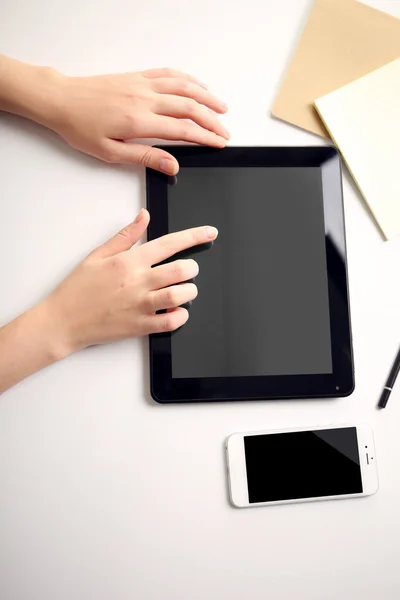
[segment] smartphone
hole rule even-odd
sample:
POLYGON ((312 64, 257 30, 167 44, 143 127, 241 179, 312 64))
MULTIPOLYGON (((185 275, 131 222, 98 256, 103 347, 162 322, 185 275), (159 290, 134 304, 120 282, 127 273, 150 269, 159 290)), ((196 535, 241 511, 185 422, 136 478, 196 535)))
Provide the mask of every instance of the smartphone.
POLYGON ((374 494, 378 489, 378 479, 373 434, 369 425, 346 425, 245 433, 235 433, 226 440, 226 449, 231 503, 236 507, 240 508, 332 499, 354 498, 374 494))

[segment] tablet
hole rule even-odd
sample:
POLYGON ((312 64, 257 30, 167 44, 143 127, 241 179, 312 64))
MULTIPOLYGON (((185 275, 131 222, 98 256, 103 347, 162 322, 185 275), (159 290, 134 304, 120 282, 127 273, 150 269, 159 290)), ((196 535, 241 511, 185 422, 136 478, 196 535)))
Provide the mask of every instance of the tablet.
POLYGON ((180 173, 174 178, 147 169, 147 205, 151 215, 148 239, 195 226, 212 225, 218 228, 219 236, 211 247, 202 247, 186 252, 186 257, 193 256, 201 268, 196 280, 199 293, 189 310, 190 318, 177 332, 154 335, 150 337, 151 393, 156 401, 164 403, 174 402, 329 397, 348 396, 354 389, 340 160, 338 153, 333 147, 251 148, 230 147, 219 149, 189 146, 164 146, 180 163, 180 173))

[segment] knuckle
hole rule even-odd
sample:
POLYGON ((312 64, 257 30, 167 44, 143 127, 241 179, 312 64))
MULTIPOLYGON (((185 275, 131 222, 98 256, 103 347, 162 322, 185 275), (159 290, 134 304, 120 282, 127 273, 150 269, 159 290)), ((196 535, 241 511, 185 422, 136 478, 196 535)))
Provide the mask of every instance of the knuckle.
POLYGON ((131 236, 128 225, 118 232, 117 237, 126 240, 130 240, 131 236))
POLYGON ((141 155, 141 156, 139 160, 139 164, 145 167, 149 167, 151 165, 152 161, 152 153, 151 149, 147 150, 141 155))
POLYGON ((166 303, 168 307, 173 307, 178 305, 179 303, 178 293, 170 288, 166 290, 166 303))
POLYGON ((126 263, 121 256, 117 255, 110 258, 109 261, 109 268, 116 276, 124 281, 127 277, 128 271, 126 263))
POLYGON ((173 331, 177 326, 176 322, 173 315, 171 314, 165 314, 162 325, 162 331, 168 332, 169 331, 173 331))
POLYGON ((156 294, 153 291, 143 298, 143 308, 145 312, 150 313, 155 313, 157 310, 156 294))
POLYGON ((170 235, 166 235, 159 238, 159 243, 161 247, 167 251, 173 251, 174 249, 173 239, 170 235))
POLYGON ((132 112, 130 116, 131 122, 135 129, 142 128, 146 118, 144 111, 145 109, 150 107, 154 101, 155 97, 152 90, 142 87, 135 90, 134 95, 130 101, 132 112))
POLYGON ((194 246, 200 243, 200 237, 197 232, 198 231, 193 230, 189 232, 189 242, 191 246, 194 246))
POLYGON ((182 280, 184 279, 186 274, 185 269, 185 261, 183 260, 179 260, 174 263, 174 274, 177 279, 178 280, 182 280))
POLYGON ((184 141, 191 141, 193 137, 191 133, 191 129, 189 125, 189 124, 182 123, 180 126, 180 138, 184 141))
POLYGON ((188 93, 190 89, 190 85, 188 81, 184 79, 181 79, 179 82, 179 90, 184 94, 188 93))
POLYGON ((191 99, 189 99, 185 101, 185 110, 187 114, 192 115, 196 114, 198 111, 198 105, 196 101, 191 99))

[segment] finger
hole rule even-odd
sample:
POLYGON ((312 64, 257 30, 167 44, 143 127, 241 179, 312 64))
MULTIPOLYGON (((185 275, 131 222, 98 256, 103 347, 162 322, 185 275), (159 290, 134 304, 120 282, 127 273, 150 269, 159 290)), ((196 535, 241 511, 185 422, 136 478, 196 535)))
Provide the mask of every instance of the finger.
MULTIPOLYGON (((226 147, 227 139, 213 132, 188 122, 184 120, 166 116, 161 116, 153 113, 146 120, 142 128, 142 138, 160 138, 166 140, 175 140, 183 141, 221 148, 226 147)), ((123 142, 112 140, 108 140, 106 150, 110 162, 122 162, 124 155, 130 156, 128 150, 120 146, 123 142)), ((158 150, 147 146, 143 146, 138 150, 138 144, 131 144, 131 152, 134 152, 135 163, 143 164, 148 167, 152 156, 152 150, 158 150)), ((156 169, 165 171, 164 163, 162 168, 156 169)))
POLYGON ((149 275, 149 284, 151 290, 156 290, 192 279, 198 275, 199 269, 197 262, 192 259, 187 259, 185 260, 179 260, 163 265, 151 269, 149 275))
POLYGON ((146 332, 150 334, 155 333, 172 332, 185 324, 190 316, 186 308, 178 307, 165 313, 161 314, 149 315, 145 318, 144 326, 146 332))
POLYGON ((159 263, 179 252, 189 248, 215 240, 218 234, 217 228, 206 226, 186 230, 179 232, 166 235, 146 243, 136 249, 140 253, 142 262, 151 266, 159 263))
MULTIPOLYGON (((162 150, 150 146, 120 141, 109 140, 108 147, 110 154, 113 158, 111 162, 123 164, 136 164, 145 166, 164 173, 168 175, 174 175, 178 173, 179 169, 179 165, 176 159, 170 154, 162 150)), ((151 137, 150 135, 145 137, 151 137)))
POLYGON ((227 140, 213 132, 182 120, 166 116, 153 115, 153 118, 149 122, 148 126, 151 133, 148 137, 156 137, 168 140, 175 140, 190 142, 213 147, 221 148, 225 147, 227 140))
POLYGON ((228 108, 225 102, 224 102, 200 86, 183 79, 176 79, 163 78, 152 81, 152 89, 159 94, 165 94, 190 98, 204 105, 218 113, 225 113, 228 108))
POLYGON ((146 298, 144 308, 146 312, 153 313, 157 311, 178 307, 197 298, 198 292, 196 285, 192 283, 181 283, 183 284, 168 287, 163 289, 150 292, 146 298))
POLYGON ((162 115, 182 119, 189 119, 203 128, 213 132, 222 137, 228 140, 230 136, 229 132, 225 129, 218 119, 215 114, 191 98, 184 98, 177 96, 159 95, 153 111, 158 115, 162 115))
POLYGON ((184 72, 178 70, 167 68, 160 68, 158 69, 147 70, 143 72, 143 76, 150 79, 165 78, 174 78, 183 79, 198 85, 207 90, 207 86, 196 78, 184 72))
POLYGON ((99 247, 91 253, 91 255, 100 258, 106 258, 120 253, 129 250, 132 246, 138 242, 146 230, 150 219, 150 215, 146 209, 141 209, 134 222, 130 224, 119 232, 104 244, 99 247))

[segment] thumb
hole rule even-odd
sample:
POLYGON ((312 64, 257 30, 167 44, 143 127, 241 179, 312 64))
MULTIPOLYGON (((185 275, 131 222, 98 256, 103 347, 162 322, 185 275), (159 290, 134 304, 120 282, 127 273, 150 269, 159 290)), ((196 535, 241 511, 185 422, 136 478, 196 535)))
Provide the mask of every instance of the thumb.
POLYGON ((98 258, 107 258, 128 250, 136 243, 137 243, 145 232, 149 224, 150 216, 146 209, 141 209, 134 222, 125 227, 105 243, 92 252, 90 256, 98 258))
POLYGON ((169 175, 176 175, 179 169, 179 165, 176 159, 170 154, 160 149, 151 146, 114 140, 110 142, 113 146, 114 157, 113 162, 124 164, 136 164, 156 170, 169 175))

